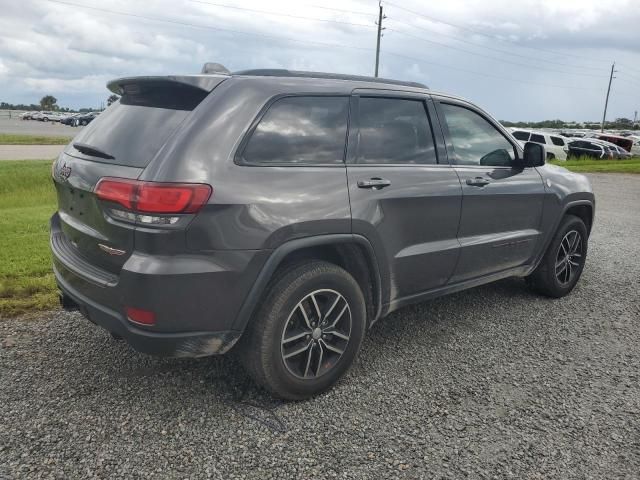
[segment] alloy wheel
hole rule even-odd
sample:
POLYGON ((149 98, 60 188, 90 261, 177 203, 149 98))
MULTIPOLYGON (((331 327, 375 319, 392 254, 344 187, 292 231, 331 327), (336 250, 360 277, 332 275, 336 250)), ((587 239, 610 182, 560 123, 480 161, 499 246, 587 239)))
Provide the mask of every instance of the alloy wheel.
POLYGON ((575 230, 571 230, 565 234, 561 242, 557 253, 555 265, 555 274, 559 283, 564 286, 570 284, 575 278, 578 273, 578 270, 583 257, 583 243, 581 234, 575 230))
POLYGON ((321 289, 308 294, 298 303, 289 314, 281 339, 281 355, 285 366, 290 373, 298 378, 312 379, 322 376, 336 365, 346 350, 351 335, 352 319, 351 311, 347 300, 337 291, 329 289, 321 289))

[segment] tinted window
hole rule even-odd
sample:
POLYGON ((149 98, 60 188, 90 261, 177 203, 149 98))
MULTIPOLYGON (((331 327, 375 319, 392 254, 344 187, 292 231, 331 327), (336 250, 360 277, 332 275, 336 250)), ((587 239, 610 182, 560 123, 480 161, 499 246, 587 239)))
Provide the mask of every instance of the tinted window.
POLYGON ((532 134, 530 140, 532 142, 543 144, 547 144, 546 143, 544 136, 539 134, 532 134))
POLYGON ((515 154, 513 145, 491 124, 480 115, 466 108, 449 104, 442 104, 449 132, 453 150, 450 154, 455 164, 464 165, 510 166, 515 154))
MULTIPOLYGON (((133 94, 126 94, 100 114, 82 114, 79 118, 96 118, 74 138, 74 143, 82 143, 98 149, 114 157, 110 159, 89 156, 85 158, 98 162, 140 167, 145 167, 152 159, 169 137, 190 113, 190 111, 209 93, 194 88, 175 85, 140 85, 133 94)), ((73 155, 83 155, 78 151, 71 151, 73 155)))
POLYGON ((424 103, 418 100, 413 100, 363 97, 359 99, 359 114, 358 118, 359 134, 359 139, 356 157, 356 163, 411 164, 435 164, 437 161, 432 134, 424 103))
POLYGON ((565 146, 564 141, 563 139, 559 137, 551 136, 552 143, 557 146, 565 146))
POLYGON ((530 134, 530 133, 522 131, 517 131, 513 133, 513 136, 517 139, 523 141, 528 141, 530 134))
POLYGON ((272 104, 253 132, 242 156, 245 161, 253 163, 276 164, 338 164, 343 162, 347 124, 347 117, 349 101, 347 97, 288 97, 280 99, 272 104))

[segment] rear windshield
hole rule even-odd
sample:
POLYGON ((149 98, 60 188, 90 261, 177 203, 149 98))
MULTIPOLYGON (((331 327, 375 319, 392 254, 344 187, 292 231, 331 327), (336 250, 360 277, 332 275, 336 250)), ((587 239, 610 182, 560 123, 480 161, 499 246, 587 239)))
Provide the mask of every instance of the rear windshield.
POLYGON ((72 143, 88 146, 112 158, 88 155, 74 148, 68 153, 98 162, 145 168, 170 136, 189 114, 206 96, 208 92, 190 87, 174 85, 133 86, 122 98, 99 115, 75 137, 72 143))

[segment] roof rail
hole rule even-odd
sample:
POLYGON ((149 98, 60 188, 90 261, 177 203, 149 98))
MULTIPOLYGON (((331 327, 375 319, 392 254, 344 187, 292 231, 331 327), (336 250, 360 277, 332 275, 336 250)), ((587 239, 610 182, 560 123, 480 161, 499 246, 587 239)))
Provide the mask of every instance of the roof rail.
POLYGON ((367 82, 406 86, 427 89, 429 88, 422 83, 396 80, 377 77, 328 73, 323 72, 301 71, 282 69, 252 69, 233 72, 232 75, 259 76, 284 77, 316 78, 323 79, 330 79, 367 82))

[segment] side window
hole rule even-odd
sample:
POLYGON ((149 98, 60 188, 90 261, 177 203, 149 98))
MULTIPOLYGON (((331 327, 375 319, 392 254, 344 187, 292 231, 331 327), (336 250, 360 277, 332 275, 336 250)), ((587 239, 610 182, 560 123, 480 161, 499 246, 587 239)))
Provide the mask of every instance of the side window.
POLYGON ((242 159, 248 163, 275 164, 339 164, 343 162, 347 127, 347 118, 349 101, 348 97, 338 97, 308 96, 306 97, 285 97, 274 102, 254 130, 242 154, 242 159))
POLYGON ((511 166, 515 156, 514 146, 490 123, 480 115, 469 109, 455 105, 442 103, 441 106, 444 113, 454 151, 450 152, 453 162, 458 165, 507 166, 511 166))
POLYGON ((530 140, 532 142, 543 144, 547 144, 546 143, 544 136, 539 134, 533 134, 532 132, 530 140))
POLYGON ((515 131, 513 134, 513 135, 517 140, 524 141, 528 141, 530 134, 529 132, 519 131, 515 131))
POLYGON ((358 122, 359 132, 359 137, 355 163, 366 164, 437 164, 434 141, 424 102, 419 100, 413 100, 370 97, 360 97, 359 102, 358 122))
POLYGON ((551 136, 552 143, 557 146, 564 146, 565 144, 563 139, 559 137, 551 136))

